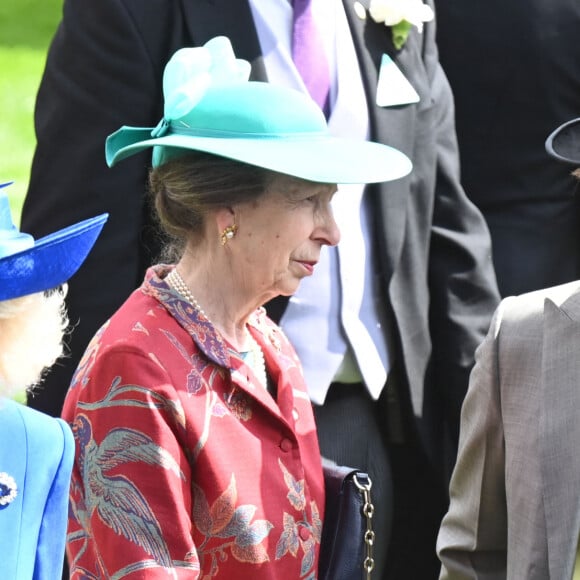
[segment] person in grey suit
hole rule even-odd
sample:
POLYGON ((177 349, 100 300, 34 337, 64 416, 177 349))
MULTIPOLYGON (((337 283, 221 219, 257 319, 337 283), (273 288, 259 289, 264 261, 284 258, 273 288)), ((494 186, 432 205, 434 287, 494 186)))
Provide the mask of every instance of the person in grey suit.
MULTIPOLYGON (((331 81, 329 126, 338 133, 354 131, 401 150, 413 161, 413 174, 394 183, 368 187, 349 197, 361 203, 334 211, 344 236, 340 251, 328 253, 328 267, 349 282, 340 286, 317 271, 316 280, 326 293, 310 286, 289 301, 267 304, 268 313, 283 326, 301 358, 315 411, 323 454, 338 462, 369 471, 377 510, 374 522, 377 532, 375 576, 380 578, 388 567, 392 577, 429 579, 436 576, 435 536, 447 504, 448 477, 455 458, 460 410, 475 349, 484 336, 499 298, 491 258, 490 238, 486 224, 460 185, 451 91, 437 58, 434 20, 412 28, 405 42, 395 45, 392 29, 368 14, 369 2, 315 0, 316 10, 330 15, 319 20, 330 47, 331 81), (339 300, 356 287, 354 311, 347 312, 339 300), (364 232, 357 246, 346 239, 360 231, 364 217, 364 232), (356 248, 353 256, 339 253, 356 248)), ((153 127, 162 117, 161 75, 166 61, 180 47, 201 45, 218 34, 230 38, 236 55, 252 63, 252 78, 304 88, 289 56, 292 7, 286 0, 98 0, 65 0, 63 18, 50 49, 36 104, 37 147, 22 219, 27 229, 38 234, 66 220, 99 209, 111 213, 110 223, 84 268, 71 283, 67 302, 72 321, 78 322, 67 363, 53 370, 43 391, 30 398, 29 405, 60 414, 65 388, 91 336, 139 284, 146 268, 158 256, 160 241, 143 193, 150 159, 145 152, 110 170, 105 166, 104 141, 122 123, 139 127, 153 127)))
MULTIPOLYGON (((437 543, 437 551, 442 563, 440 579, 445 580, 481 579, 492 580, 570 580, 575 566, 580 529, 580 465, 578 449, 580 438, 580 389, 580 281, 507 298, 498 307, 488 335, 476 353, 476 363, 462 410, 459 455, 450 485, 450 507, 442 522, 437 543)), ((552 156, 578 167, 580 163, 580 118, 559 128, 548 140, 547 147, 552 156)))

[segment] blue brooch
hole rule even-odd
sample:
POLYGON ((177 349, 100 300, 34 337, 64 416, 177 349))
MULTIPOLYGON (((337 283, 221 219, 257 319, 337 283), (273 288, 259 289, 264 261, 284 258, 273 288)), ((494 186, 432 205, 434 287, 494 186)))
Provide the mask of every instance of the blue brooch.
POLYGON ((5 472, 0 472, 0 507, 4 507, 13 501, 16 497, 18 492, 16 483, 13 477, 5 472))

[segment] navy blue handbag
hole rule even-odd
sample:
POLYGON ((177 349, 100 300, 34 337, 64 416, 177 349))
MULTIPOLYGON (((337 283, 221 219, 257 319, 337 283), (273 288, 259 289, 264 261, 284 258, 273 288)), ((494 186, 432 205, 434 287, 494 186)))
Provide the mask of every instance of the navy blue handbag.
POLYGON ((373 554, 374 534, 372 527, 373 506, 370 493, 372 484, 368 474, 354 468, 337 465, 323 459, 326 500, 320 551, 319 580, 369 580, 374 566, 373 554))

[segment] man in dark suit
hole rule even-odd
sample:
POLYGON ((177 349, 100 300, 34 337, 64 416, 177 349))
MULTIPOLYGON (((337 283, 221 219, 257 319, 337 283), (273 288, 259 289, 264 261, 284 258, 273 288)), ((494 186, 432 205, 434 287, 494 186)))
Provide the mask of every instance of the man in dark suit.
MULTIPOLYGON (((375 309, 383 309, 382 339, 388 351, 388 381, 372 391, 364 378, 368 368, 364 352, 347 371, 342 364, 330 384, 308 384, 323 391, 314 401, 323 455, 370 471, 377 504, 376 577, 429 579, 439 571, 434 549, 439 522, 447 506, 447 479, 455 457, 460 409, 475 348, 484 336, 498 300, 488 232, 482 216, 468 200, 459 183, 451 92, 437 59, 434 25, 428 21, 422 33, 414 27, 402 49, 395 49, 390 29, 368 16, 362 4, 349 2, 330 4, 344 22, 358 71, 348 84, 359 84, 367 106, 356 107, 371 138, 396 147, 410 157, 415 167, 411 177, 365 190, 366 239, 372 241, 367 270, 378 292, 371 300, 375 309), (391 60, 398 68, 401 91, 387 99, 391 106, 376 105, 376 88, 386 74, 392 75, 391 60), (400 97, 411 86, 416 98, 400 97), (392 517, 392 541, 388 540, 392 517)), ((106 168, 103 151, 104 138, 123 124, 152 127, 163 117, 159 78, 170 55, 181 46, 200 45, 219 33, 230 37, 237 56, 251 62, 253 79, 273 79, 284 67, 269 60, 278 48, 264 50, 268 38, 279 38, 271 11, 289 11, 290 5, 249 0, 99 0, 65 0, 64 16, 49 53, 36 108, 37 149, 22 220, 26 230, 38 234, 86 213, 109 211, 111 221, 81 273, 71 280, 68 300, 71 320, 78 319, 69 363, 47 377, 47 387, 29 403, 57 415, 74 367, 92 334, 140 282, 145 267, 157 258, 158 239, 144 195, 149 159, 144 153, 111 170, 106 168)), ((271 304, 269 311, 292 337, 292 322, 307 325, 290 306, 271 304)), ((308 354, 308 343, 324 344, 322 334, 301 333, 303 345, 296 345, 300 355, 308 354)), ((334 93, 331 127, 339 107, 344 82, 334 93)), ((344 35, 336 45, 335 64, 343 64, 344 35)))
POLYGON ((493 255, 499 288, 503 296, 518 294, 567 282, 580 278, 580 204, 577 184, 567 168, 545 154, 544 141, 554 126, 580 114, 580 44, 577 39, 580 28, 580 3, 576 0, 489 1, 476 3, 462 0, 436 0, 440 59, 455 95, 457 132, 460 147, 462 182, 471 200, 479 207, 487 221, 492 237, 493 255))

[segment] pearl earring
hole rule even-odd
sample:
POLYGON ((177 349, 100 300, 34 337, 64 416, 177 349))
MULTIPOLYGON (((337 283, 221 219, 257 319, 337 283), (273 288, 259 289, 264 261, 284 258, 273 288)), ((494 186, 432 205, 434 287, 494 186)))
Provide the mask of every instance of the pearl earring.
POLYGON ((225 246, 229 240, 233 239, 236 234, 237 230, 237 225, 234 223, 233 225, 226 227, 223 231, 221 235, 221 242, 222 246, 225 246))

